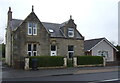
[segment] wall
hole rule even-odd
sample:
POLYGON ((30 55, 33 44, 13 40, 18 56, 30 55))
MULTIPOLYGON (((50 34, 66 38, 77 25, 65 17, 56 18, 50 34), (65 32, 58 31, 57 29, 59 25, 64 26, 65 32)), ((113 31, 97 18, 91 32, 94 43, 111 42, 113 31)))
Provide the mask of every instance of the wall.
POLYGON ((33 13, 31 13, 24 21, 17 29, 14 33, 13 44, 13 56, 14 54, 13 59, 14 57, 13 64, 14 62, 14 61, 19 60, 23 60, 25 59, 23 58, 28 56, 27 52, 28 48, 27 47, 28 43, 33 43, 37 44, 37 56, 46 55, 50 55, 50 49, 49 45, 50 47, 50 43, 49 36, 50 36, 39 20, 35 14, 33 13), (33 22, 37 23, 37 35, 28 35, 28 22, 33 22))
POLYGON ((84 55, 84 40, 72 39, 58 38, 51 38, 50 42, 52 43, 53 41, 56 46, 57 44, 57 55, 60 56, 68 56, 68 45, 74 45, 74 54, 75 56, 79 56, 84 55))
POLYGON ((108 51, 108 54, 109 58, 108 56, 107 61, 114 61, 114 56, 113 49, 109 44, 104 41, 100 42, 102 43, 98 43, 100 44, 96 46, 92 51, 92 55, 96 56, 98 53, 98 51, 108 51))
POLYGON ((6 48, 5 52, 6 50, 6 55, 5 56, 6 58, 6 62, 10 67, 11 63, 11 31, 9 26, 8 25, 6 32, 6 48))

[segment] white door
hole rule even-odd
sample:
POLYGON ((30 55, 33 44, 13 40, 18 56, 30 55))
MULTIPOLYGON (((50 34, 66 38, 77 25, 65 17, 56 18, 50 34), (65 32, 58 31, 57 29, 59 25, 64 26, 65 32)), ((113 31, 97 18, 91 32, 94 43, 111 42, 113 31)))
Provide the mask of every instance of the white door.
POLYGON ((57 56, 57 52, 56 47, 57 49, 56 45, 51 45, 51 56, 57 56))

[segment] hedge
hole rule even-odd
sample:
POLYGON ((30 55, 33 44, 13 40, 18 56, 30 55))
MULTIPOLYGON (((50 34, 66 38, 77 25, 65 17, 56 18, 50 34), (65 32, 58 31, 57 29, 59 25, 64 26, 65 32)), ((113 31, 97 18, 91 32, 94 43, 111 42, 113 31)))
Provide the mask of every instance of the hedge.
POLYGON ((38 64, 37 62, 38 67, 50 67, 63 66, 64 62, 63 58, 65 57, 61 56, 33 56, 29 57, 30 59, 29 65, 30 63, 30 69, 32 65, 32 59, 37 59, 38 61, 37 60, 38 64))
POLYGON ((77 56, 77 64, 80 65, 90 65, 99 64, 103 64, 103 57, 101 56, 77 56))

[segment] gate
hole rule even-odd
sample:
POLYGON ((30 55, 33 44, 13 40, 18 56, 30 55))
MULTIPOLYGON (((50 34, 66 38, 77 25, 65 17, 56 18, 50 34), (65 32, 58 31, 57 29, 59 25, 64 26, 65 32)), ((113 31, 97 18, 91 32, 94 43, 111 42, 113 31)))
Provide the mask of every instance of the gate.
POLYGON ((67 59, 67 67, 73 67, 73 58, 69 59, 67 59))

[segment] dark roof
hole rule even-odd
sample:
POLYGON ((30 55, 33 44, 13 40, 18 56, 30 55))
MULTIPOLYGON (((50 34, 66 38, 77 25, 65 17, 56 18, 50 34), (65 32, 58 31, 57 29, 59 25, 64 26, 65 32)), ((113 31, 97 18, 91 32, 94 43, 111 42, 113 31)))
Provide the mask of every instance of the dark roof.
POLYGON ((69 21, 64 21, 66 22, 61 23, 60 27, 62 27, 66 25, 69 21))
POLYGON ((23 21, 24 20, 16 19, 12 19, 11 23, 11 27, 13 31, 14 30, 19 26, 20 26, 20 25, 23 21))
POLYGON ((51 35, 51 37, 64 37, 64 36, 61 30, 60 29, 60 24, 54 23, 52 23, 42 22, 43 25, 46 29, 51 35), (53 32, 48 31, 50 30, 53 30, 53 32))
POLYGON ((99 38, 97 39, 85 40, 84 45, 84 50, 87 51, 89 50, 97 44, 102 40, 106 38, 99 38))
MULTIPOLYGON (((43 25, 46 29, 51 35, 51 37, 65 37, 65 36, 61 29, 61 26, 64 26, 67 22, 67 21, 61 24, 55 23, 42 22, 43 25), (48 31, 50 30, 53 30, 53 32, 48 31)), ((22 20, 16 19, 12 19, 11 24, 11 26, 12 30, 16 30, 16 28, 20 26, 20 24, 24 21, 22 20)), ((79 32, 77 29, 76 34, 76 38, 83 39, 83 37, 79 32)))

